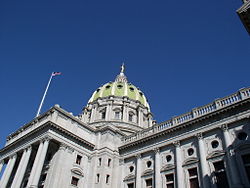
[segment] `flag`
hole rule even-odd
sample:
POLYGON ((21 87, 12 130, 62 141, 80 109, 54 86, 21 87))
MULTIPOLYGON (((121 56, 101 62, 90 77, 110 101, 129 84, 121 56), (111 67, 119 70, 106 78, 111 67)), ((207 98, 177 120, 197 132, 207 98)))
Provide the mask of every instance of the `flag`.
POLYGON ((54 72, 53 71, 52 76, 61 75, 61 72, 54 72))

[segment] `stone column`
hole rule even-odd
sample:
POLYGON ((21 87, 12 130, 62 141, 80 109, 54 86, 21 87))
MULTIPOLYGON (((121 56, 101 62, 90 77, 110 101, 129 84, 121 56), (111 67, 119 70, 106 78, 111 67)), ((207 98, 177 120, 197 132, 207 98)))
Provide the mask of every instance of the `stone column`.
POLYGON ((11 188, 20 188, 21 186, 22 181, 25 174, 26 169, 30 158, 32 147, 30 146, 24 150, 23 153, 22 157, 17 170, 12 184, 11 188))
POLYGON ((234 153, 232 149, 231 150, 231 145, 233 141, 232 140, 229 134, 228 127, 227 125, 222 125, 223 134, 225 146, 226 156, 227 158, 226 163, 227 161, 227 166, 226 170, 229 170, 230 178, 231 181, 233 185, 232 187, 241 187, 240 175, 238 169, 236 165, 236 161, 234 153))
POLYGON ((93 104, 91 112, 90 123, 94 122, 96 119, 96 113, 97 107, 98 106, 94 105, 93 104))
POLYGON ((36 171, 32 181, 31 186, 33 188, 37 188, 38 186, 39 181, 41 174, 45 159, 47 152, 47 151, 49 144, 50 139, 49 138, 45 138, 43 142, 43 147, 41 151, 41 154, 40 154, 36 168, 36 171))
POLYGON ((60 182, 61 174, 63 173, 62 168, 64 164, 65 160, 65 156, 66 148, 67 147, 64 143, 60 143, 59 149, 58 150, 55 155, 56 155, 55 158, 57 160, 53 160, 54 164, 53 170, 52 171, 49 177, 50 177, 50 180, 47 182, 51 183, 47 186, 49 187, 57 187, 58 185, 59 180, 60 182), (53 173, 53 177, 51 176, 53 173))
POLYGON ((160 152, 159 148, 157 148, 154 150, 155 154, 155 188, 161 188, 162 182, 161 184, 161 180, 160 165, 161 167, 160 162, 160 152))
POLYGON ((4 160, 1 160, 0 163, 0 174, 4 165, 4 160))
POLYGON ((127 117, 128 111, 127 110, 127 106, 125 103, 123 106, 123 117, 122 118, 124 122, 127 122, 128 120, 128 115, 127 117))
POLYGON ((109 121, 111 118, 111 114, 112 116, 111 111, 112 113, 112 107, 111 103, 108 103, 106 111, 106 118, 105 116, 106 121, 109 121))
POLYGON ((121 171, 120 174, 121 172, 120 181, 120 186, 118 187, 123 188, 124 188, 124 184, 123 179, 124 181, 124 175, 125 169, 124 168, 125 164, 124 163, 124 159, 120 159, 119 162, 120 167, 121 171))
POLYGON ((135 157, 137 158, 136 173, 136 188, 141 188, 141 154, 139 154, 135 157))
POLYGON ((141 107, 139 107, 138 110, 138 124, 140 127, 144 127, 143 122, 143 113, 141 107))
POLYGON ((177 184, 177 188, 184 188, 184 178, 182 164, 182 154, 180 145, 180 141, 177 141, 173 143, 175 147, 175 158, 176 170, 177 184))
POLYGON ((206 156, 207 156, 204 142, 203 138, 202 133, 199 133, 196 135, 198 139, 199 150, 200 166, 201 164, 202 179, 201 177, 203 188, 210 188, 209 171, 209 169, 208 164, 206 160, 206 156))
POLYGON ((0 185, 1 188, 5 188, 6 187, 8 182, 14 166, 16 161, 17 155, 18 154, 15 154, 11 156, 9 160, 6 168, 3 175, 2 176, 1 182, 0 185))
POLYGON ((31 184, 33 180, 34 175, 36 174, 36 170, 38 162, 39 162, 41 153, 42 151, 43 146, 43 142, 41 139, 38 150, 37 151, 35 159, 33 164, 32 169, 30 173, 29 179, 28 181, 27 188, 30 188, 31 186, 31 184))

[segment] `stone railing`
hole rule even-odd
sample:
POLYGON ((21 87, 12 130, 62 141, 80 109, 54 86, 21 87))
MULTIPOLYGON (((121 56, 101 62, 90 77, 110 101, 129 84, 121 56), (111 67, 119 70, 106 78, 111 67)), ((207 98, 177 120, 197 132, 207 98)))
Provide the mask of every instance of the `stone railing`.
POLYGON ((142 131, 133 134, 122 138, 122 142, 125 143, 133 142, 134 141, 152 134, 154 134, 163 130, 171 128, 195 119, 208 114, 215 111, 226 107, 248 98, 250 98, 250 88, 245 88, 241 89, 237 92, 229 96, 223 98, 217 99, 213 102, 203 106, 196 108, 192 109, 192 111, 173 118, 171 119, 155 125, 142 131))

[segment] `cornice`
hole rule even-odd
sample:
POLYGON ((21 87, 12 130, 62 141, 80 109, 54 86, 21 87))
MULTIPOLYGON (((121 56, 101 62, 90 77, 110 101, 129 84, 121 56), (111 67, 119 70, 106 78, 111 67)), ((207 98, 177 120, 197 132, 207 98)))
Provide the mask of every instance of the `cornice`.
POLYGON ((23 140, 25 140, 31 136, 32 135, 42 130, 47 128, 49 129, 54 128, 76 140, 86 145, 92 149, 93 150, 95 146, 95 145, 85 140, 65 129, 53 122, 49 121, 47 121, 47 122, 26 134, 21 137, 13 142, 14 143, 11 143, 0 150, 0 153, 6 150, 7 150, 12 147, 18 143, 23 140))
MULTIPOLYGON (((153 132, 148 132, 145 137, 139 135, 140 132, 138 132, 134 135, 138 135, 133 141, 129 142, 126 143, 119 147, 119 150, 122 150, 127 148, 132 147, 141 143, 143 143, 149 140, 155 139, 155 138, 163 136, 168 134, 182 129, 193 124, 198 123, 213 117, 216 115, 221 114, 232 109, 250 102, 250 100, 249 98, 242 101, 240 101, 224 108, 219 109, 215 111, 205 115, 201 117, 198 117, 188 122, 183 123, 176 126, 170 127, 167 128, 155 133, 153 132)), ((248 116, 242 118, 242 119, 249 118, 249 115, 246 115, 248 116)), ((218 122, 209 124, 211 127, 211 124, 218 124, 218 122)), ((147 130, 143 130, 142 132, 147 132, 147 130)), ((246 111, 245 113, 249 113, 250 111, 246 111)), ((235 116, 233 116, 228 117, 231 118, 235 116)), ((239 114, 235 115, 238 116, 238 115, 239 114)), ((207 132, 209 130, 208 128, 207 132)), ((224 123, 219 123, 222 124, 224 123)), ((123 140, 125 139, 124 137, 123 140)))

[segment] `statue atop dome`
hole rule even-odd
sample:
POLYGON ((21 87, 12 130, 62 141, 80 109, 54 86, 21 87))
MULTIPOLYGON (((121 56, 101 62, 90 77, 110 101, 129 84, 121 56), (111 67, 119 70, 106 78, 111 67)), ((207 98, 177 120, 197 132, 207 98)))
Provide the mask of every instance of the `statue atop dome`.
POLYGON ((128 81, 124 73, 125 71, 125 67, 124 62, 121 66, 120 74, 118 75, 117 76, 115 80, 115 82, 120 82, 127 83, 128 81))
POLYGON ((121 73, 124 73, 125 71, 125 67, 124 62, 121 66, 121 73))

